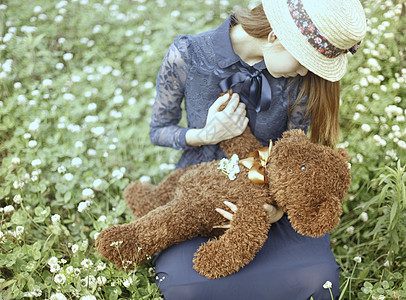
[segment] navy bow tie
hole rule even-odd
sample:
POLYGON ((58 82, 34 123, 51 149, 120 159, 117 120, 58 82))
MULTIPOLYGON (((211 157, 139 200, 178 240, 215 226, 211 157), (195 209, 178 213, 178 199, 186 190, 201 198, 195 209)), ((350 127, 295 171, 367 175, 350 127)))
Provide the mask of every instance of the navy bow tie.
POLYGON ((253 73, 251 73, 247 70, 243 70, 236 73, 227 78, 223 79, 220 83, 220 87, 223 93, 232 88, 238 83, 242 83, 241 93, 240 95, 241 99, 246 105, 248 110, 255 110, 258 114, 258 112, 267 110, 270 107, 272 94, 271 93, 271 88, 267 79, 263 72, 257 70, 253 73), (248 99, 244 95, 249 95, 248 99))

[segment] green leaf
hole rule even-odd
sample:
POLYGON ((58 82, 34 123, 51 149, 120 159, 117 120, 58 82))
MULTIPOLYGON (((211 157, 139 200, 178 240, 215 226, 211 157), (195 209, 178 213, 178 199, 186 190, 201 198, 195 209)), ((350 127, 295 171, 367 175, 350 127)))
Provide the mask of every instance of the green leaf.
POLYGON ((394 228, 392 225, 392 224, 398 211, 398 202, 395 201, 392 206, 390 216, 390 222, 389 226, 391 230, 392 229, 394 228))
POLYGON ((72 194, 70 191, 67 191, 64 195, 64 201, 65 203, 69 202, 70 198, 71 200, 72 194))

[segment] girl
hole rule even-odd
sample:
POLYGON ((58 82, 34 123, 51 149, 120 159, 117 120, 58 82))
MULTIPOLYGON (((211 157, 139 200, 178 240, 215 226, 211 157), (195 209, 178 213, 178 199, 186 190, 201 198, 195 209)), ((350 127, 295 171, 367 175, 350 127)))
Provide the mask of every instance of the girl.
MULTIPOLYGON (((165 56, 157 78, 157 95, 153 108, 149 134, 153 144, 184 150, 177 164, 178 169, 202 162, 220 159, 226 156, 217 144, 238 135, 249 125, 255 137, 265 145, 281 136, 282 132, 294 128, 300 128, 306 131, 311 123, 311 141, 334 147, 338 135, 339 81, 347 70, 347 52, 355 53, 366 32, 366 19, 359 0, 262 0, 262 4, 249 11, 239 11, 232 15, 217 29, 195 35, 182 35, 176 38, 165 56), (220 93, 231 88, 235 92, 224 111, 218 112, 217 108, 227 100, 228 96, 218 97, 220 93), (181 102, 184 98, 188 128, 177 126, 181 117, 181 102)), ((153 261, 156 266, 157 282, 166 299, 290 299, 331 299, 329 285, 335 300, 339 295, 339 268, 330 249, 330 237, 312 238, 297 234, 292 228, 286 216, 281 217, 276 208, 270 207, 269 212, 275 222, 269 232, 270 237, 252 262, 235 274, 220 279, 210 280, 199 275, 192 267, 193 254, 206 238, 196 238, 171 247, 158 254, 153 261)), ((232 210, 237 209, 230 203, 232 210)))

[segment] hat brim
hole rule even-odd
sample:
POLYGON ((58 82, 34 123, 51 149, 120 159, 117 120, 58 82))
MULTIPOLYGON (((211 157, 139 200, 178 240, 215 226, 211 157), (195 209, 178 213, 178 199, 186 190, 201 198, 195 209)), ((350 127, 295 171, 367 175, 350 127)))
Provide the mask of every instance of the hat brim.
POLYGON ((340 80, 346 72, 348 61, 346 53, 334 58, 329 58, 320 53, 308 42, 306 37, 302 34, 291 16, 286 0, 262 0, 264 10, 273 31, 280 42, 289 53, 302 65, 315 74, 329 81, 335 82, 340 80))

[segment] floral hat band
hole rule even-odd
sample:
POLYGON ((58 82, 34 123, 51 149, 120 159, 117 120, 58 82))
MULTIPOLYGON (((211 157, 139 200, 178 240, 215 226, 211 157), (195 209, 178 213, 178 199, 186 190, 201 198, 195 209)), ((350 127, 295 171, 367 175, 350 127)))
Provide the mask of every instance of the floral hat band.
POLYGON ((354 55, 357 51, 361 42, 359 42, 349 49, 341 49, 333 45, 320 31, 314 24, 306 10, 303 5, 301 0, 287 0, 289 11, 296 25, 299 29, 303 35, 307 37, 309 43, 320 53, 329 58, 334 58, 344 53, 350 52, 354 55))

